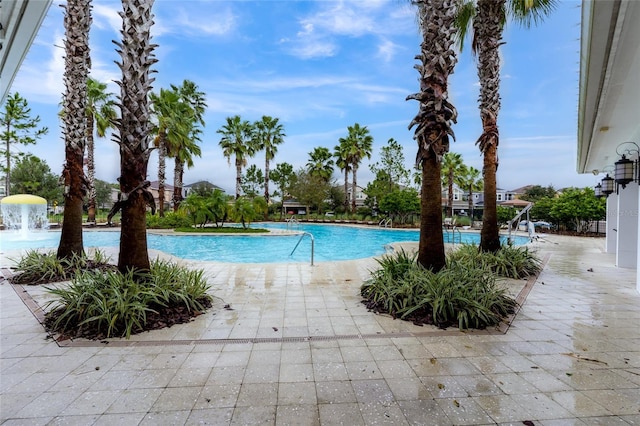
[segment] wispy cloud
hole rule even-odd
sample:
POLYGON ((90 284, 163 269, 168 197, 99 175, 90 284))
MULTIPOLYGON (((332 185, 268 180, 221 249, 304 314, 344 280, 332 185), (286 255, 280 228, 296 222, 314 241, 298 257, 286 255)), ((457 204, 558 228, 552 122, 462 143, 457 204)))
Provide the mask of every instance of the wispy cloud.
MULTIPOLYGON (((357 1, 319 2, 319 9, 299 19, 300 29, 293 38, 284 38, 280 41, 289 47, 288 52, 293 55, 302 59, 309 59, 321 57, 328 57, 336 55, 339 46, 338 39, 345 37, 356 38, 367 36, 382 36, 394 34, 406 34, 406 30, 411 21, 413 15, 408 8, 399 6, 393 2, 385 0, 376 1, 357 1)), ((386 60, 392 59, 394 45, 389 39, 379 45, 378 54, 386 60)))

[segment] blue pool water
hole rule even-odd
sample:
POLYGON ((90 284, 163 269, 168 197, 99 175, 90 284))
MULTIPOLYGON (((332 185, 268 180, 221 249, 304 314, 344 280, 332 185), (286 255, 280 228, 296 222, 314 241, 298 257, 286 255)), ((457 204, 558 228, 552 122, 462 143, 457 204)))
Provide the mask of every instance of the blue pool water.
MULTIPOLYGON (((210 236, 204 235, 165 235, 147 234, 148 248, 159 250, 181 258, 195 260, 205 260, 238 263, 310 262, 311 253, 311 241, 308 235, 304 237, 291 257, 290 254, 300 239, 301 235, 253 235, 249 236, 223 235, 210 236)), ((404 230, 373 228, 363 228, 314 224, 302 224, 294 227, 295 231, 312 233, 315 241, 314 262, 358 259, 383 254, 387 245, 393 242, 419 241, 419 232, 415 230, 404 230)), ((2 250, 45 248, 56 249, 59 243, 60 233, 52 231, 38 234, 36 238, 18 241, 4 238, 7 234, 0 234, 2 250)), ((118 247, 120 235, 119 231, 95 231, 85 230, 83 236, 84 247, 118 247)), ((456 233, 456 244, 461 236, 464 243, 479 243, 479 233, 456 233)), ((285 224, 254 224, 253 227, 280 229, 287 229, 285 224)), ((525 244, 529 239, 519 236, 515 244, 525 244)), ((445 234, 445 243, 450 234, 445 234)))

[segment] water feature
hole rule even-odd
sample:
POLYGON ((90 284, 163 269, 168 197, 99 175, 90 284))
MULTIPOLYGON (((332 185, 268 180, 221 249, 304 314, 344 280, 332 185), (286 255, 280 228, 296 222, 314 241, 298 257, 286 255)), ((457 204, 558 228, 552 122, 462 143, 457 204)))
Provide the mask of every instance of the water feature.
POLYGON ((47 230, 49 226, 47 215, 47 202, 44 198, 28 194, 19 194, 5 197, 0 201, 2 217, 2 222, 5 228, 2 238, 27 240, 33 239, 37 234, 47 230))

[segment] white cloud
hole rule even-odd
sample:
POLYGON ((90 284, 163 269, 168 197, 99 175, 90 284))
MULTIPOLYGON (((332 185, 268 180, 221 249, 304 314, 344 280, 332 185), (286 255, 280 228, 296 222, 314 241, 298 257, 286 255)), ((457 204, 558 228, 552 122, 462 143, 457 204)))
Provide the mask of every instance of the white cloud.
POLYGON ((114 33, 119 33, 122 28, 122 19, 118 13, 121 9, 121 4, 118 2, 106 2, 93 2, 93 6, 92 11, 93 21, 92 25, 99 29, 104 30, 110 28, 114 33))
POLYGON ((378 51, 377 56, 385 62, 390 62, 393 58, 399 46, 387 39, 383 39, 378 46, 378 51))

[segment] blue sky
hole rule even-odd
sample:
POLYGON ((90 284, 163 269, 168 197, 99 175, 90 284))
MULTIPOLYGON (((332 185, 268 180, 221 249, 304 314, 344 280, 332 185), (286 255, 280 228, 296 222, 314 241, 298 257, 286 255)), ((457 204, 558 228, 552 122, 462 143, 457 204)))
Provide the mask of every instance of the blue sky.
MULTIPOLYGON (((417 147, 407 126, 417 111, 417 102, 404 99, 417 90, 417 72, 413 68, 420 41, 413 7, 401 0, 292 1, 207 1, 155 0, 154 42, 158 45, 154 91, 190 78, 205 92, 208 105, 201 158, 196 158, 194 167, 185 171, 185 184, 205 179, 233 193, 235 170, 222 155, 217 132, 228 116, 237 115, 252 122, 267 114, 280 119, 287 135, 273 163, 290 162, 297 169, 306 164, 309 152, 318 146, 333 148, 347 132, 347 127, 357 122, 368 127, 374 139, 373 162, 390 137, 402 143, 408 168, 412 165, 417 147)), ((530 184, 583 187, 595 185, 594 176, 576 174, 576 132, 579 65, 580 1, 561 1, 557 10, 543 24, 527 30, 510 23, 506 29, 502 51, 502 73, 498 186, 508 190, 530 184)), ((57 114, 63 90, 63 12, 55 1, 13 84, 12 92, 18 91, 51 132, 37 144, 20 148, 45 159, 55 174, 60 172, 64 158, 64 146, 57 114)), ((461 154, 466 164, 482 169, 482 160, 475 143, 481 129, 477 106, 478 86, 475 62, 468 49, 463 51, 450 82, 450 96, 460 115, 454 129, 457 139, 450 150, 461 154)), ((112 40, 120 38, 119 1, 94 0, 91 36, 92 77, 108 83, 112 93, 120 93, 114 81, 121 77, 114 61, 118 59, 112 40)), ((113 183, 119 175, 119 148, 109 137, 96 141, 97 177, 113 183)), ((372 177, 366 161, 359 169, 358 182, 364 186, 372 177)), ((157 180, 157 154, 153 154, 148 167, 149 180, 157 180)), ((248 163, 264 167, 264 153, 260 153, 248 163)), ((168 171, 168 183, 172 183, 172 171, 168 171)), ((337 168, 334 177, 341 182, 337 168)))

